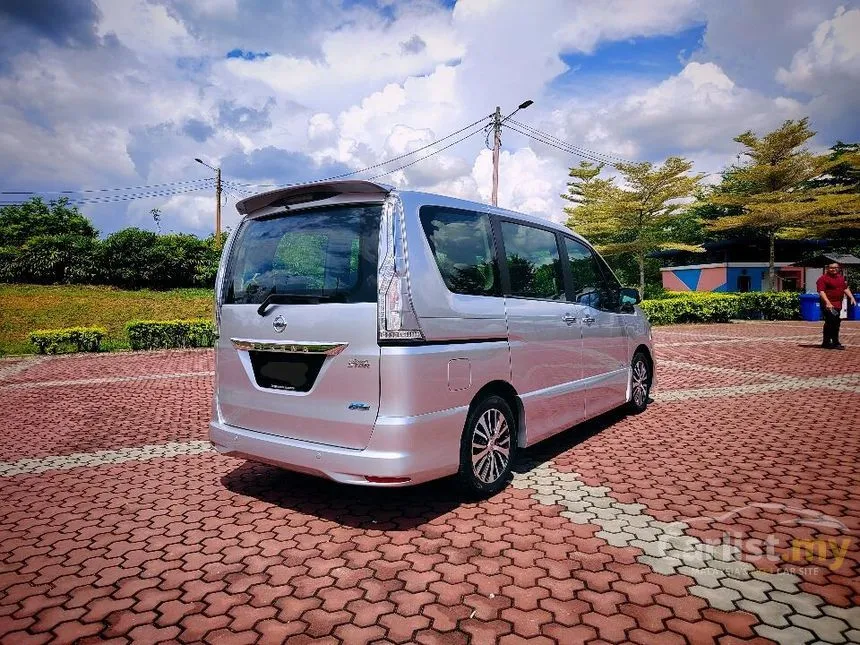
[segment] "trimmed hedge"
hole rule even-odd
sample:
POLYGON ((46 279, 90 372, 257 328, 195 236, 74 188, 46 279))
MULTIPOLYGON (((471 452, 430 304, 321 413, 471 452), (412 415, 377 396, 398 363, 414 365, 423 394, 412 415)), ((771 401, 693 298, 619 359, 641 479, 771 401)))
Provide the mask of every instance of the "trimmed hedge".
POLYGON ((176 348, 209 347, 213 346, 217 337, 214 323, 207 319, 191 319, 187 320, 151 321, 142 320, 132 321, 125 326, 131 350, 143 350, 176 348))
POLYGON ((44 235, 31 237, 21 246, 0 245, 0 283, 64 284, 103 284, 133 289, 144 288, 167 289, 185 287, 209 287, 213 285, 218 266, 220 252, 212 238, 200 239, 188 234, 169 234, 161 235, 129 227, 115 233, 102 241, 78 235, 44 235))
POLYGON ((78 352, 99 352, 102 338, 108 333, 106 329, 98 327, 75 327, 59 329, 36 330, 30 333, 29 340, 37 348, 37 352, 41 354, 50 354, 65 353, 65 351, 78 352))
POLYGON ((702 292, 686 294, 672 293, 660 300, 645 300, 640 304, 652 325, 666 325, 682 323, 714 323, 727 322, 733 319, 750 320, 796 320, 800 318, 800 303, 799 294, 792 292, 753 292, 733 294, 725 293, 702 292))

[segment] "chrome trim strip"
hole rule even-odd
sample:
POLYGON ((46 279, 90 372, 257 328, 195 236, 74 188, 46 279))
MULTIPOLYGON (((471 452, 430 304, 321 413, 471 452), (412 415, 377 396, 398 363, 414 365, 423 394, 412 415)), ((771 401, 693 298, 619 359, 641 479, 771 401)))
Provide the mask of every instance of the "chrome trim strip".
POLYGON ((340 343, 312 343, 297 341, 261 341, 231 338, 231 342, 235 348, 241 351, 262 351, 296 353, 305 354, 324 354, 328 356, 336 356, 345 350, 348 345, 346 342, 340 343))

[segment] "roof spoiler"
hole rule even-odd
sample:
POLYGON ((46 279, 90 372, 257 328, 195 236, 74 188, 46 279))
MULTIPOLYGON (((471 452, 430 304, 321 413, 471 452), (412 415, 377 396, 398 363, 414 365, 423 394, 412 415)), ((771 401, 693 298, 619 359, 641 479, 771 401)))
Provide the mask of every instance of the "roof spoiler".
POLYGON ((345 180, 343 181, 324 181, 284 187, 252 196, 237 202, 236 207, 239 213, 245 215, 270 206, 288 206, 327 199, 342 194, 378 195, 383 198, 395 188, 393 186, 362 180, 345 180))

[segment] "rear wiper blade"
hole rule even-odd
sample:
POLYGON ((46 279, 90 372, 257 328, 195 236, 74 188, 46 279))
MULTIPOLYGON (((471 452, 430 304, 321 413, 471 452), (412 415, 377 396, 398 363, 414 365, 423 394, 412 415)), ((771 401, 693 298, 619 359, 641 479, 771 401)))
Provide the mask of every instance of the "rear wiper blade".
POLYGON ((295 302, 314 302, 327 301, 332 299, 332 295, 318 294, 298 294, 276 293, 270 293, 260 305, 257 310, 258 315, 265 316, 267 308, 271 304, 287 304, 295 302))

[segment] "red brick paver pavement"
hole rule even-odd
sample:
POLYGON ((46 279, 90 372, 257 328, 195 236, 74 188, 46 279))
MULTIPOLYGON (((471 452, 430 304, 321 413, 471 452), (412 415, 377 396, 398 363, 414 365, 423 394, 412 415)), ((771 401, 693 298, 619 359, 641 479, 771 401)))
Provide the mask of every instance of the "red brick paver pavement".
POLYGON ((532 448, 521 457, 513 485, 489 501, 464 504, 448 481, 394 491, 351 488, 221 456, 205 448, 213 360, 207 351, 58 358, 28 363, 0 361, 0 490, 0 643, 114 641, 118 642, 547 643, 633 643, 850 642, 860 640, 860 466, 860 375, 860 328, 849 322, 843 330, 848 352, 816 350, 820 327, 800 322, 676 327, 656 330, 660 383, 649 411, 636 417, 610 415, 532 448))

